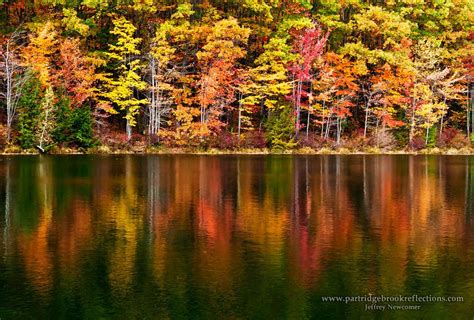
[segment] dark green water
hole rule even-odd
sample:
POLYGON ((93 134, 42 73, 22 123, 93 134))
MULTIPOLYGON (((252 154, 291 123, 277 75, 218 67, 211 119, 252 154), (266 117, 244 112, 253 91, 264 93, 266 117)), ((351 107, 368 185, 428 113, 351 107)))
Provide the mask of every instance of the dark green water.
POLYGON ((474 157, 454 156, 128 156, 74 156, 28 157, 0 157, 0 319, 347 319, 473 319, 474 313, 474 157), (460 296, 464 302, 379 302, 385 311, 366 310, 370 302, 325 302, 325 296, 363 296, 368 294, 391 296, 460 296), (416 305, 420 310, 389 310, 388 304, 401 306, 416 305))

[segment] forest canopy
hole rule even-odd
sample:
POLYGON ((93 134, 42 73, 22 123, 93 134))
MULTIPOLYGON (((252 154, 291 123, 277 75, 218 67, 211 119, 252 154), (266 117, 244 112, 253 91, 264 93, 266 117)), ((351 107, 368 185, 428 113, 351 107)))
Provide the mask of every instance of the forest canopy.
POLYGON ((267 147, 285 149, 299 147, 375 146, 385 148, 464 147, 474 141, 473 71, 474 55, 474 0, 333 1, 285 0, 204 0, 182 1, 152 0, 0 0, 0 100, 1 114, 0 139, 5 148, 14 146, 27 150, 37 147, 44 150, 59 146, 86 149, 99 145, 125 146, 141 143, 151 146, 214 148, 226 149, 267 147))

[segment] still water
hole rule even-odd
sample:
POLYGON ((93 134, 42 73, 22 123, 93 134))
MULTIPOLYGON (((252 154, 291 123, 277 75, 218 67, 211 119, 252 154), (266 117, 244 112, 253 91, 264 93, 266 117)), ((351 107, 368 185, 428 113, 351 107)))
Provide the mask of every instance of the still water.
POLYGON ((473 319, 474 312, 474 157, 451 156, 127 156, 21 156, 0 158, 0 319, 347 319, 473 319), (371 302, 324 302, 323 296, 357 297, 369 294, 391 296, 460 296, 464 302, 391 302, 398 306, 419 305, 419 310, 390 311, 387 302, 378 302, 385 310, 370 310, 371 302))

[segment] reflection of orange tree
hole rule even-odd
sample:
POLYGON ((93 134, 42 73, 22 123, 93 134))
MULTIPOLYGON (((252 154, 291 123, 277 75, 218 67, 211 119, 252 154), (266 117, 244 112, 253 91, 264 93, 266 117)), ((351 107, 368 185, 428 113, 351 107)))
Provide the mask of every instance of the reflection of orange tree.
POLYGON ((57 253, 59 257, 62 269, 64 271, 68 270, 68 272, 76 267, 79 261, 81 252, 86 246, 92 235, 92 225, 90 207, 82 201, 78 199, 71 199, 69 210, 70 213, 65 220, 60 222, 56 228, 58 243, 58 248, 57 253))
POLYGON ((195 193, 196 215, 196 225, 198 237, 198 256, 195 257, 198 268, 199 276, 205 281, 209 282, 210 286, 220 290, 229 288, 231 279, 230 274, 231 266, 231 244, 233 209, 231 203, 225 199, 222 179, 224 171, 222 167, 222 162, 215 158, 205 158, 201 157, 198 162, 199 168, 199 191, 195 193))
POLYGON ((409 236, 410 229, 408 208, 409 202, 406 198, 410 193, 402 188, 408 181, 402 176, 395 173, 397 169, 395 163, 388 157, 375 158, 365 157, 363 161, 361 174, 364 178, 364 200, 371 228, 374 232, 375 239, 380 241, 380 246, 376 253, 380 256, 379 263, 372 268, 372 275, 368 276, 372 285, 371 291, 381 290, 387 294, 400 294, 407 275, 406 265, 408 256, 409 236), (383 276, 378 278, 379 273, 383 276))
POLYGON ((40 293, 45 294, 50 290, 53 282, 52 275, 53 262, 50 250, 48 244, 48 237, 51 231, 52 225, 53 199, 53 195, 54 189, 52 181, 51 159, 40 159, 36 172, 37 176, 34 180, 37 184, 33 190, 39 193, 39 201, 40 209, 38 210, 39 222, 35 229, 30 234, 20 234, 18 238, 18 246, 24 258, 26 275, 40 293))
MULTIPOLYGON (((434 158, 426 157, 422 166, 419 161, 415 163, 412 158, 409 168, 410 174, 414 176, 415 184, 412 191, 413 197, 411 205, 411 221, 410 244, 414 253, 413 259, 416 264, 422 266, 426 266, 437 262, 441 253, 440 248, 445 246, 450 247, 459 244, 461 234, 463 234, 464 216, 460 210, 451 204, 445 192, 446 190, 445 185, 447 178, 452 179, 452 177, 446 177, 442 171, 437 167, 438 160, 434 158)), ((459 182, 464 179, 460 178, 459 182)))
MULTIPOLYGON (((453 169, 453 176, 449 179, 437 166, 439 159, 428 159, 424 162, 419 159, 410 159, 406 168, 392 157, 366 157, 365 159, 353 160, 349 173, 338 174, 342 159, 321 158, 317 161, 311 161, 306 170, 304 161, 296 162, 292 181, 293 211, 287 214, 292 217, 289 240, 289 258, 296 262, 289 264, 299 269, 289 271, 300 281, 312 286, 323 273, 323 269, 327 266, 328 258, 352 265, 357 262, 372 261, 366 265, 347 274, 355 287, 363 278, 368 283, 364 286, 371 292, 379 291, 396 294, 405 290, 405 286, 409 276, 407 264, 424 267, 426 272, 435 272, 444 258, 444 247, 455 252, 460 249, 464 223, 462 214, 463 202, 450 202, 445 190, 453 192, 460 187, 446 187, 447 182, 457 177, 456 181, 462 185, 464 170, 453 169), (363 201, 356 207, 355 198, 351 198, 356 188, 361 188, 363 201), (309 179, 303 172, 310 172, 309 179), (362 178, 351 180, 350 176, 362 178)), ((453 198, 464 199, 459 193, 453 198)), ((441 162, 440 168, 445 168, 441 162)))
MULTIPOLYGON (((382 292, 386 294, 396 294, 407 291, 411 281, 426 280, 444 271, 439 268, 452 264, 446 257, 446 250, 458 257, 463 256, 456 254, 461 248, 464 222, 463 203, 450 203, 446 190, 453 192, 460 186, 445 187, 447 183, 458 175, 457 184, 462 184, 462 171, 449 178, 438 166, 440 159, 428 158, 408 158, 408 166, 402 166, 392 157, 368 157, 363 159, 362 166, 354 166, 354 176, 363 178, 361 182, 364 196, 364 206, 358 210, 357 215, 366 214, 361 219, 368 219, 366 226, 360 225, 347 229, 344 225, 348 226, 355 212, 350 198, 340 199, 353 187, 349 181, 341 183, 331 179, 333 185, 324 183, 323 178, 317 177, 318 181, 314 181, 315 185, 321 184, 323 188, 315 193, 321 196, 315 210, 317 213, 310 224, 316 226, 313 238, 318 239, 318 232, 329 233, 324 244, 315 245, 314 249, 326 248, 325 255, 335 251, 340 253, 332 262, 355 264, 354 261, 371 261, 366 265, 347 273, 348 281, 355 290, 362 279, 368 283, 363 286, 371 292, 382 292), (407 267, 416 268, 415 273, 409 271, 407 267), (363 238, 370 239, 367 243, 363 238), (331 190, 338 196, 333 196, 331 190), (331 215, 325 220, 327 214, 331 215)), ((441 282, 437 290, 447 290, 441 282)), ((331 176, 330 172, 324 172, 324 177, 331 176)), ((463 195, 458 195, 453 198, 463 199, 463 195)), ((440 294, 443 292, 430 292, 430 294, 440 294)), ((430 283, 423 283, 429 287, 430 283)))
MULTIPOLYGON (((270 159, 267 163, 269 172, 265 171, 266 175, 262 181, 261 168, 257 167, 258 163, 250 160, 240 159, 238 165, 238 186, 236 226, 237 230, 244 234, 245 238, 252 242, 261 254, 265 257, 264 261, 270 265, 274 266, 278 266, 282 263, 286 228, 289 223, 289 209, 284 202, 279 204, 279 194, 284 193, 289 186, 277 181, 273 185, 269 179, 286 175, 288 167, 281 167, 279 161, 270 159), (255 182, 264 185, 263 194, 260 199, 256 199, 254 186, 255 182)), ((285 165, 286 161, 282 161, 281 164, 285 165)))
MULTIPOLYGON (((52 158, 42 158, 32 164, 34 180, 29 175, 28 191, 31 197, 37 200, 30 206, 19 210, 27 210, 32 217, 37 217, 38 223, 34 225, 33 230, 24 230, 17 236, 18 249, 24 257, 26 275, 38 292, 46 295, 55 283, 54 277, 59 275, 62 280, 75 278, 79 276, 79 261, 82 251, 88 243, 92 236, 90 208, 86 203, 74 197, 69 199, 65 204, 67 209, 63 209, 68 215, 63 217, 58 207, 58 190, 62 186, 54 180, 55 172, 52 158), (55 263, 60 264, 59 274, 53 273, 53 268, 57 267, 55 263)), ((25 201, 21 196, 18 201, 25 201)), ((25 214, 20 212, 14 212, 20 214, 25 214)))
POLYGON ((231 202, 224 199, 222 182, 223 170, 220 165, 220 160, 207 157, 197 158, 175 158, 171 165, 166 162, 166 170, 169 181, 162 181, 161 185, 163 194, 169 194, 169 200, 155 212, 153 220, 154 228, 154 266, 155 276, 159 279, 163 279, 166 272, 174 269, 176 273, 181 267, 171 265, 177 262, 179 253, 173 251, 170 246, 177 234, 169 234, 168 230, 188 230, 185 237, 195 237, 194 242, 198 249, 192 259, 199 276, 204 278, 208 284, 217 288, 228 286, 230 277, 228 273, 231 268, 230 245, 232 230, 233 207, 231 202), (189 235, 189 225, 193 226, 194 232, 189 235))

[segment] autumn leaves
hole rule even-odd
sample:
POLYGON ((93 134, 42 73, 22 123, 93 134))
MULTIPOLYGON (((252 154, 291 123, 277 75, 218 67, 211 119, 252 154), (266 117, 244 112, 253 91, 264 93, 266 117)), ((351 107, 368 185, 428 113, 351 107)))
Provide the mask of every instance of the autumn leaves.
MULTIPOLYGON (((448 127, 471 134, 473 118, 472 87, 472 20, 468 2, 460 0, 456 7, 449 1, 434 4, 404 1, 375 4, 358 1, 342 2, 333 0, 314 5, 306 1, 244 1, 244 12, 236 1, 208 1, 198 4, 185 3, 169 5, 158 0, 110 3, 101 1, 84 1, 76 6, 58 3, 35 6, 8 7, 8 28, 18 30, 6 34, 2 43, 2 90, 7 113, 8 143, 30 140, 21 146, 60 144, 74 139, 57 139, 58 121, 64 118, 60 105, 66 103, 69 110, 81 109, 87 120, 84 129, 92 142, 93 134, 100 143, 107 143, 103 136, 120 130, 129 142, 134 134, 151 144, 174 146, 210 147, 215 139, 230 135, 235 146, 248 145, 246 140, 257 133, 266 138, 267 147, 291 148, 301 143, 301 139, 316 139, 337 147, 352 139, 363 139, 366 143, 379 145, 381 135, 396 141, 397 147, 404 147, 417 139, 429 145, 448 127), (38 82, 41 91, 33 90, 36 85, 23 86, 25 79, 38 82), (34 115, 29 121, 23 113, 34 115)), ((70 136, 75 128, 65 128, 60 136, 70 136)))

